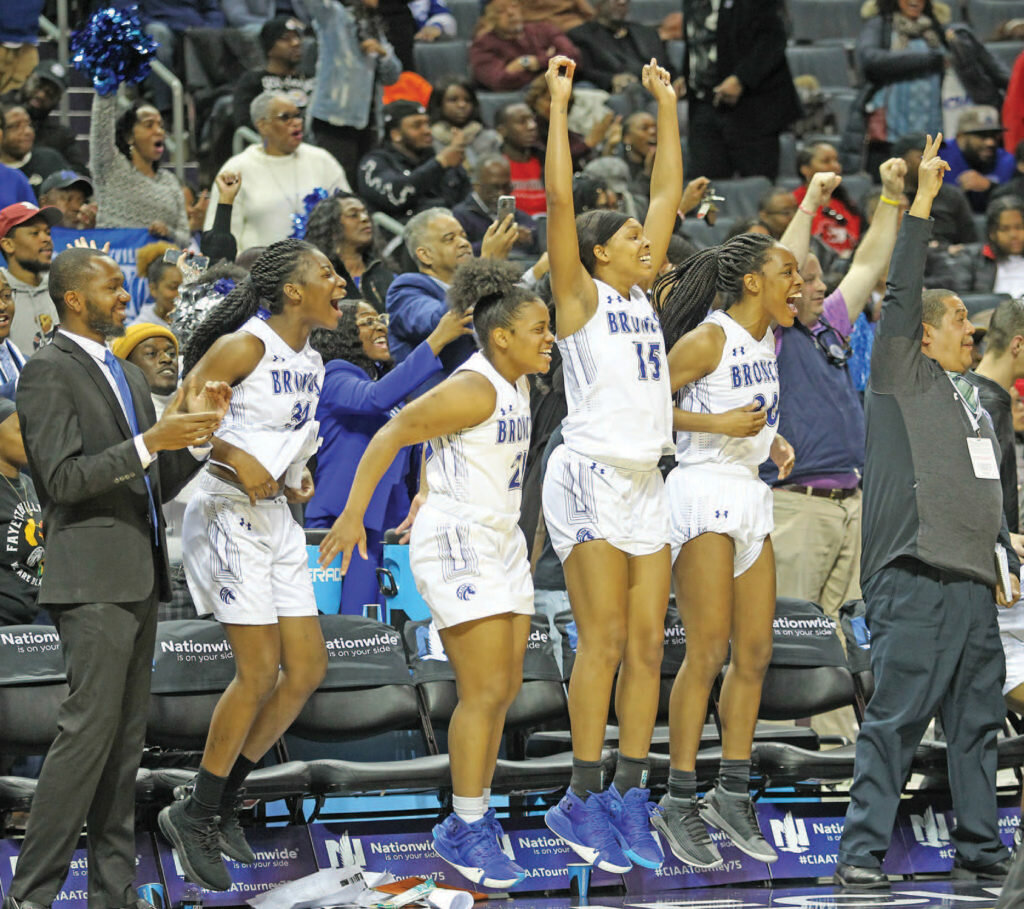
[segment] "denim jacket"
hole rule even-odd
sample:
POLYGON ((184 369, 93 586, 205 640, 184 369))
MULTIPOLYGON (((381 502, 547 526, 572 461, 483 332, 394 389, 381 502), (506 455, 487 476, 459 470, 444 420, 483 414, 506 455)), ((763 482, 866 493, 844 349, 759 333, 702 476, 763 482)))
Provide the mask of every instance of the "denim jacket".
POLYGON ((388 41, 382 37, 378 39, 387 52, 386 56, 366 55, 361 50, 356 21, 348 9, 338 0, 295 0, 294 7, 301 16, 303 6, 313 22, 318 40, 317 78, 310 108, 312 117, 337 126, 347 126, 359 129, 381 122, 378 113, 381 102, 383 85, 392 85, 401 74, 401 65, 388 41))

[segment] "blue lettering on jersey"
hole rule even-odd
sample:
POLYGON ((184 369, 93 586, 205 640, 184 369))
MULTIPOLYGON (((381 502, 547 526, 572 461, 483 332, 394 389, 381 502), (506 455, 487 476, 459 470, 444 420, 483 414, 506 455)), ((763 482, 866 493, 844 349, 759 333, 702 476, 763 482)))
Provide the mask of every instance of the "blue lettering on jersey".
POLYGON ((730 367, 731 380, 733 388, 746 387, 756 384, 777 381, 776 362, 772 360, 762 360, 751 363, 738 364, 730 367))
POLYGON ((513 443, 528 441, 531 427, 531 418, 526 416, 512 418, 500 419, 496 421, 496 444, 513 443))
POLYGON ((273 394, 287 394, 306 393, 319 396, 320 392, 320 386, 317 374, 310 372, 296 372, 289 370, 276 370, 270 370, 273 394))
POLYGON ((660 331, 660 323, 653 315, 641 318, 624 311, 609 311, 607 315, 609 333, 613 334, 620 333, 633 334, 652 333, 660 331))

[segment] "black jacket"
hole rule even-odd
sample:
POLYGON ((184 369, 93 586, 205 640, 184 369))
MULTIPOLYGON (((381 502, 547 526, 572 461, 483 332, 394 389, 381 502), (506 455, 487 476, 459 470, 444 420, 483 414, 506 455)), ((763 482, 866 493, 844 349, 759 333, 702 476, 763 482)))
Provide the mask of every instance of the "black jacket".
POLYGON ((417 161, 412 160, 390 144, 370 152, 360 162, 358 170, 358 194, 372 210, 382 212, 403 221, 419 211, 435 206, 452 207, 464 199, 472 189, 467 171, 461 165, 445 168, 437 160, 433 149, 425 150, 417 161))
POLYGON ((590 81, 605 91, 612 91, 612 78, 619 73, 631 73, 639 78, 643 66, 654 57, 674 75, 668 65, 666 49, 655 28, 637 23, 625 23, 626 35, 621 38, 615 38, 610 30, 596 21, 592 20, 570 30, 567 35, 581 52, 581 60, 578 69, 578 79, 590 81))
MULTIPOLYGON (((202 465, 189 451, 162 451, 144 472, 123 410, 102 370, 76 342, 58 332, 53 341, 30 359, 21 374, 17 404, 27 457, 42 508, 46 539, 46 566, 39 597, 40 606, 59 607, 90 603, 132 603, 147 599, 156 588, 162 601, 171 599, 162 503, 173 498, 202 465), (160 547, 154 549, 144 474, 148 472, 159 521, 160 547)), ((151 394, 143 372, 133 364, 121 361, 131 390, 139 429, 143 432, 157 422, 151 394)))

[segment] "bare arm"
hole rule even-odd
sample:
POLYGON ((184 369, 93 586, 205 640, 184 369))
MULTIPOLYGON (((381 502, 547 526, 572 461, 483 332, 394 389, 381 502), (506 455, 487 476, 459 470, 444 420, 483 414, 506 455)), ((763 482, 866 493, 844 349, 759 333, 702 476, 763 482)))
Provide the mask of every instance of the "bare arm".
POLYGON ((319 561, 322 567, 328 565, 338 553, 342 553, 342 574, 346 572, 354 551, 358 546, 361 556, 366 559, 366 540, 363 518, 375 488, 399 451, 404 447, 460 431, 480 423, 493 413, 496 401, 495 388, 482 375, 467 371, 448 379, 408 405, 374 435, 359 462, 345 507, 319 546, 319 561))
POLYGON ((556 56, 549 61, 546 78, 551 96, 550 124, 545 161, 545 180, 548 214, 548 254, 550 265, 552 295, 555 301, 559 337, 566 337, 585 325, 597 308, 597 287, 580 260, 572 192, 572 164, 569 146, 567 118, 575 63, 568 57, 556 56))
POLYGON ((855 322, 869 300, 873 290, 886 271, 895 242, 899 223, 899 204, 903 191, 906 163, 902 158, 891 158, 882 164, 879 170, 882 181, 882 197, 876 209, 871 225, 864 235, 853 258, 848 272, 839 285, 848 313, 851 324, 855 322))
POLYGON ((683 186, 683 168, 677 110, 677 100, 668 71, 658 65, 654 58, 643 68, 642 82, 657 102, 657 145, 651 177, 650 202, 644 228, 651 245, 652 274, 656 275, 664 260, 673 231, 682 196, 683 186))
POLYGON ((779 241, 792 252, 798 263, 798 268, 802 268, 809 252, 812 225, 813 219, 819 207, 829 200, 833 192, 841 184, 842 176, 829 172, 823 172, 813 176, 804 198, 779 241))

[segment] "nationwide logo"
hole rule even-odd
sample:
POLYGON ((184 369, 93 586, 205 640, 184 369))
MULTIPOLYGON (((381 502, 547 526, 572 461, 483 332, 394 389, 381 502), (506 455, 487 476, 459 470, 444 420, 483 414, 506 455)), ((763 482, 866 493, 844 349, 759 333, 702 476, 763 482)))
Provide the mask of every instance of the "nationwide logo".
POLYGON ((534 629, 530 634, 528 640, 531 643, 545 643, 549 641, 550 637, 548 633, 540 629, 534 629))
POLYGON ((12 646, 19 645, 56 643, 59 642, 59 635, 54 631, 38 633, 32 632, 27 632, 15 634, 7 633, 0 633, 0 644, 12 646))
POLYGON ((936 815, 933 809, 930 805, 922 815, 910 815, 911 825, 915 839, 919 844, 934 848, 941 848, 950 844, 950 835, 944 814, 936 815))
POLYGON ((770 819, 770 827, 774 841, 780 851, 799 854, 809 851, 810 845, 804 819, 794 817, 791 811, 787 811, 783 819, 770 819))
POLYGON ((672 645, 685 644, 686 637, 685 630, 681 624, 679 625, 670 625, 665 627, 664 632, 664 643, 667 645, 672 645))
POLYGON ((373 648, 387 645, 395 647, 400 645, 399 635, 386 632, 381 632, 371 637, 351 639, 337 637, 326 641, 327 650, 344 649, 352 650, 373 648))
POLYGON ((582 543, 596 539, 596 538, 592 530, 588 528, 582 528, 577 532, 576 537, 577 542, 582 543))
POLYGON ((236 594, 230 587, 222 587, 219 592, 220 599, 226 604, 232 604, 236 599, 236 594))
POLYGON ((366 868, 366 861, 362 841, 358 838, 352 839, 347 832, 338 839, 326 839, 325 844, 331 868, 338 868, 355 865, 366 868))
POLYGON ((811 635, 821 637, 827 637, 832 635, 835 629, 831 620, 824 616, 802 619, 797 619, 783 616, 773 619, 773 633, 781 635, 811 635))
POLYGON ((478 593, 475 586, 471 584, 462 584, 457 589, 456 594, 457 598, 463 601, 467 601, 478 593))

